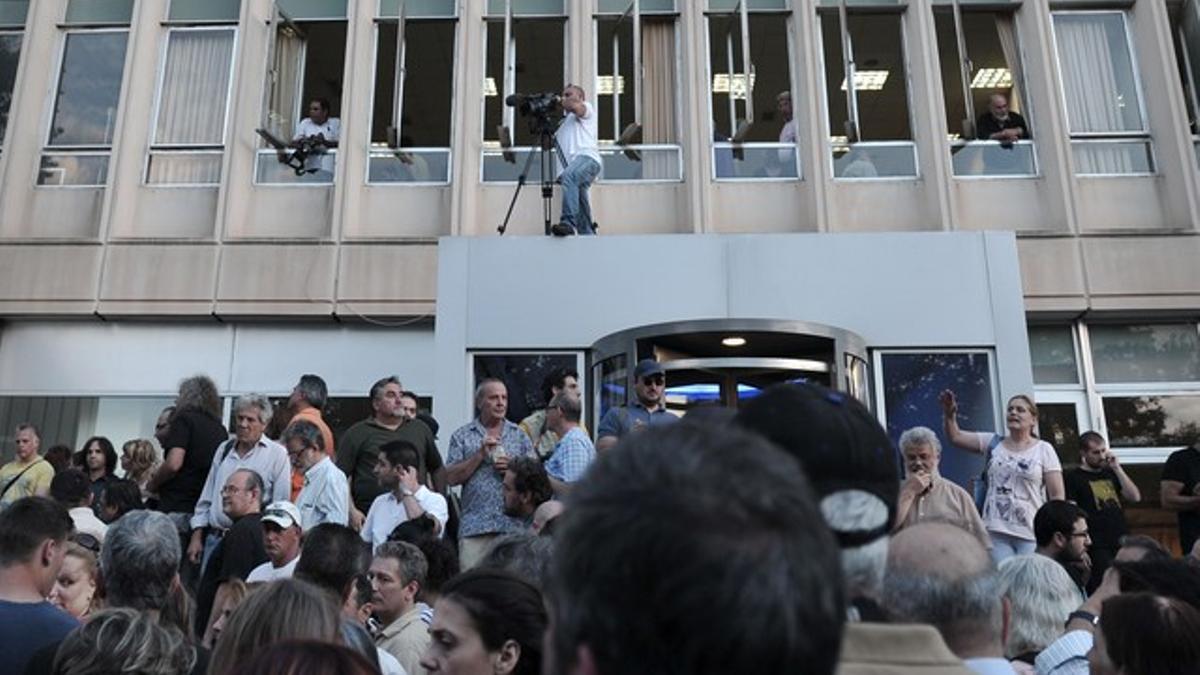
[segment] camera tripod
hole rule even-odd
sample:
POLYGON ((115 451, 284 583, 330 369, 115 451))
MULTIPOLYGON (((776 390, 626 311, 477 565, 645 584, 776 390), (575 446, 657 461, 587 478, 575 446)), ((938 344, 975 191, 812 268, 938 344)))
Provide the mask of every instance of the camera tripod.
POLYGON ((551 233, 553 187, 555 182, 555 158, 559 161, 564 169, 568 166, 563 151, 556 138, 554 129, 547 125, 543 125, 531 130, 539 133, 539 143, 537 148, 529 152, 522 171, 518 178, 517 185, 509 205, 503 222, 498 228, 499 235, 504 235, 522 187, 526 184, 529 172, 532 167, 535 156, 539 158, 541 174, 541 191, 543 203, 544 232, 548 237, 551 233))

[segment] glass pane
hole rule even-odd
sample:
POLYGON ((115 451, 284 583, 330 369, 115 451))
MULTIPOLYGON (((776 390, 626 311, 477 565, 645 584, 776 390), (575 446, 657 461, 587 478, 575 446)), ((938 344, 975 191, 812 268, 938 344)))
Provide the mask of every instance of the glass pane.
POLYGON ((446 147, 450 145, 455 56, 455 21, 424 21, 407 23, 405 33, 405 52, 407 72, 405 80, 400 140, 400 146, 446 147))
POLYGON ((175 153, 151 152, 146 181, 151 184, 219 184, 221 175, 222 153, 207 153, 185 152, 175 153))
MULTIPOLYGON (((847 27, 857 68, 855 78, 855 92, 858 110, 858 132, 860 140, 911 140, 901 22, 902 16, 898 14, 850 14, 847 18, 847 27)), ((846 99, 846 78, 843 66, 842 38, 838 16, 833 14, 821 14, 827 97, 830 114, 830 133, 835 143, 848 134, 846 123, 850 120, 846 99)))
POLYGON ((106 184, 109 154, 98 155, 48 154, 42 156, 37 185, 54 186, 100 186, 106 184))
POLYGON ((1189 120, 1189 129, 1195 135, 1199 129, 1197 125, 1197 103, 1200 92, 1197 85, 1200 84, 1200 4, 1194 0, 1184 1, 1177 14, 1170 12, 1172 32, 1174 36, 1179 73, 1184 90, 1189 120))
POLYGON ((621 354, 606 359, 595 366, 598 381, 599 399, 599 408, 596 412, 595 419, 599 421, 610 408, 625 405, 626 401, 628 376, 626 355, 621 354))
POLYGON ((372 149, 370 153, 368 181, 372 183, 449 183, 450 151, 446 149, 425 149, 405 148, 404 150, 372 149))
POLYGON ((18 67, 22 38, 21 34, 2 34, 0 38, 0 143, 2 143, 6 128, 12 101, 17 68, 18 67))
MULTIPOLYGON (((514 161, 506 161, 501 150, 485 150, 483 155, 482 178, 483 182, 516 182, 525 166, 530 153, 539 153, 537 149, 521 148, 513 148, 509 153, 514 161)), ((529 172, 527 178, 527 183, 537 183, 541 181, 542 172, 541 168, 542 160, 536 155, 529 166, 529 172)))
POLYGON ((294 20, 307 19, 333 19, 346 17, 347 0, 275 0, 278 7, 289 17, 294 20))
POLYGON ((1087 175, 1141 174, 1152 173, 1154 169, 1150 144, 1150 140, 1112 141, 1092 141, 1072 140, 1071 147, 1077 174, 1087 175))
MULTIPOLYGON (((642 14, 653 13, 671 13, 676 12, 675 0, 641 0, 639 9, 642 14)), ((597 13, 610 14, 623 14, 632 6, 633 0, 598 0, 597 7, 597 13)))
MULTIPOLYGON (((404 0, 405 18, 450 17, 456 16, 456 8, 457 2, 453 0, 404 0)), ((380 17, 395 17, 399 15, 400 0, 380 0, 378 12, 380 17)))
POLYGON ((241 0, 171 0, 168 20, 177 21, 229 21, 236 22, 239 18, 241 0))
POLYGON ((1038 436, 1048 442, 1055 448, 1061 464, 1065 467, 1079 464, 1079 439, 1080 433, 1076 405, 1072 403, 1038 403, 1038 436))
POLYGON ((274 150, 259 150, 256 160, 255 184, 332 183, 336 164, 336 150, 330 150, 317 156, 310 155, 305 162, 305 169, 299 172, 279 159, 279 155, 274 150))
POLYGON ((25 23, 29 2, 28 0, 0 0, 0 26, 8 26, 23 27, 25 23))
POLYGON ((121 85, 128 32, 68 33, 48 143, 52 146, 73 145, 107 146, 111 144, 121 85))
POLYGON ((677 181, 682 180, 681 152, 679 147, 666 148, 631 145, 623 149, 615 148, 601 148, 602 169, 601 180, 607 182, 627 180, 633 181, 642 180, 664 180, 677 181))
POLYGON ((505 63, 504 24, 499 21, 487 21, 486 26, 487 34, 484 94, 484 120, 483 137, 484 141, 498 142, 500 138, 498 127, 503 124, 504 100, 506 88, 504 67, 505 63))
POLYGON ((67 7, 65 18, 66 23, 121 23, 128 24, 131 20, 133 5, 133 0, 70 0, 67 7))
POLYGON ((1097 133, 1145 130, 1135 76, 1122 12, 1078 13, 1061 12, 1053 14, 1054 31, 1070 131, 1074 133, 1097 133))
POLYGON ((719 142, 738 140, 750 142, 769 142, 794 141, 795 135, 790 102, 790 65, 787 19, 781 15, 753 15, 749 19, 751 74, 747 83, 743 61, 741 24, 738 16, 726 14, 709 16, 709 39, 713 128, 713 140, 719 142), (747 116, 746 97, 753 96, 754 120, 748 128, 741 125, 747 116), (788 103, 780 103, 786 93, 788 103))
POLYGON ((598 114, 598 136, 601 141, 615 141, 634 119, 635 95, 633 67, 633 24, 631 20, 615 18, 601 18, 596 20, 597 60, 597 81, 593 98, 598 114))
MULTIPOLYGON (((963 36, 971 66, 968 84, 975 118, 976 134, 969 137, 988 138, 986 119, 992 117, 989 108, 991 96, 1002 96, 1009 109, 1003 112, 1014 121, 1026 122, 1018 113, 1024 106, 1017 82, 1017 73, 1012 64, 1019 63, 1017 38, 1012 13, 962 12, 963 36)), ((947 9, 937 9, 935 17, 948 132, 953 139, 967 137, 967 114, 963 93, 957 38, 955 32, 953 13, 947 9)))
POLYGON ((714 143, 714 162, 716 178, 721 179, 752 178, 799 178, 798 150, 796 144, 767 143, 735 145, 723 142, 714 143))
POLYGON ((834 175, 838 178, 879 178, 912 177, 917 176, 915 146, 910 143, 877 144, 873 143, 859 143, 851 145, 835 144, 833 149, 834 175))
POLYGON ((965 143, 961 141, 951 144, 952 163, 955 176, 963 177, 976 176, 998 177, 1003 176, 1031 176, 1037 174, 1037 169, 1033 143, 1029 141, 1020 141, 1010 144, 1002 144, 997 141, 973 141, 965 143))
MULTIPOLYGON (((512 11, 514 15, 531 15, 558 16, 566 14, 563 0, 511 0, 512 11)), ((505 16, 505 0, 488 0, 487 15, 492 16, 505 16)))
POLYGON ((160 94, 160 106, 155 138, 156 144, 222 145, 224 138, 226 104, 229 87, 235 30, 173 30, 170 34, 167 54, 160 94))
POLYGON ((544 408, 545 402, 542 392, 542 382, 554 371, 561 368, 575 370, 578 366, 578 356, 573 353, 473 355, 474 385, 486 378, 498 378, 506 383, 508 398, 507 419, 519 423, 533 411, 544 408))
POLYGON ((1031 357, 1034 384, 1077 384, 1079 377, 1073 333, 1070 326, 1029 326, 1027 331, 1031 357))
POLYGON ((1196 324, 1123 325, 1089 325, 1090 344, 1097 383, 1184 382, 1200 380, 1200 339, 1196 324))
POLYGON ((1111 447, 1166 447, 1192 445, 1200 434, 1200 396, 1150 396, 1104 397, 1103 402, 1109 438, 1111 447))
POLYGON ((869 368, 867 362, 851 354, 846 354, 846 366, 847 370, 848 392, 868 407, 873 407, 871 398, 869 372, 869 368))
MULTIPOLYGON (((516 45, 516 91, 521 93, 560 92, 565 82, 564 21, 556 19, 514 21, 512 34, 516 45)), ((530 131, 527 119, 518 119, 513 130, 514 146, 537 144, 538 136, 530 131)))
MULTIPOLYGON (((783 10, 788 8, 788 0, 747 0, 747 9, 751 11, 758 10, 783 10)), ((732 12, 738 7, 739 0, 708 0, 708 7, 709 11, 725 11, 732 12)))
POLYGON ((277 27, 273 49, 272 65, 267 74, 267 80, 270 91, 264 127, 278 138, 286 141, 293 136, 299 121, 300 109, 300 92, 305 44, 304 39, 288 25, 282 23, 277 27))
POLYGON ((883 353, 880 358, 883 383, 883 402, 889 435, 895 443, 903 431, 915 426, 927 426, 940 437, 943 449, 940 471, 945 476, 965 487, 979 475, 983 462, 982 456, 955 449, 943 435, 941 406, 937 398, 942 390, 949 389, 955 392, 959 406, 959 424, 963 430, 991 432, 996 430, 997 425, 990 356, 988 352, 958 352, 954 353, 922 352, 918 353, 883 353))

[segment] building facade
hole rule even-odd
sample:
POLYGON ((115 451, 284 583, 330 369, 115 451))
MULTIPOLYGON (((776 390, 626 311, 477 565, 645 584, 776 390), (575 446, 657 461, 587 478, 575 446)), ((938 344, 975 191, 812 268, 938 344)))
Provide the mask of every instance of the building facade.
MULTIPOLYGON (((645 235, 864 235, 854 246, 891 246, 900 233, 1010 233, 1026 325, 1025 364, 1043 412, 1043 430, 1069 459, 1075 434, 1090 427, 1105 432, 1153 495, 1165 452, 1189 442, 1200 417, 1200 178, 1197 166, 1196 82, 1200 75, 1200 11, 1194 1, 1030 0, 1007 2, 895 0, 0 0, 0 422, 37 417, 72 445, 95 432, 121 438, 140 434, 181 376, 214 372, 223 391, 285 394, 301 372, 323 372, 350 416, 376 375, 396 371, 453 426, 470 416, 469 382, 444 383, 436 336, 448 278, 439 271, 439 239, 495 238, 538 134, 506 97, 582 85, 599 116, 603 176, 591 193, 601 238, 619 237, 628 254, 608 275, 648 274, 655 261, 639 257, 645 235), (289 142, 312 99, 325 99, 340 122, 339 144, 298 174, 266 138, 289 142), (1025 120, 1025 134, 1013 143, 978 139, 998 95, 1025 120)), ((571 263, 544 252, 540 158, 534 157, 507 231, 514 263, 571 284, 571 263)), ((607 333, 551 344, 470 343, 479 358, 550 353, 575 361, 601 405, 592 347, 607 333)), ((922 345, 879 337, 864 345, 869 398, 884 417, 888 348, 919 350, 922 345)), ((1006 346, 948 338, 922 346, 929 354, 981 349, 995 361, 1006 346)), ((910 253, 908 274, 937 281, 948 261, 910 253)), ((647 284, 666 300, 700 292, 690 277, 647 284)), ((848 251, 840 269, 866 280, 875 274, 848 251)), ((991 411, 1017 387, 992 382, 991 411)), ((888 279, 878 279, 880 299, 891 299, 888 279)), ((778 274, 755 281, 769 294, 778 274)), ((837 293, 833 285, 795 292, 837 293)))

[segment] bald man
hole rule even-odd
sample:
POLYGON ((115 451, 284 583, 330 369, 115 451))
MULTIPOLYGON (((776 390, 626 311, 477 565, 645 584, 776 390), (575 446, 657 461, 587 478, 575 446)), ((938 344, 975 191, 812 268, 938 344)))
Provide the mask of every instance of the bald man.
POLYGON ((974 672, 1002 673, 1014 672, 1003 655, 1009 617, 1009 604, 999 591, 999 582, 988 552, 971 532, 946 523, 919 523, 896 534, 890 541, 882 604, 893 620, 933 625, 941 634, 947 646, 974 672))

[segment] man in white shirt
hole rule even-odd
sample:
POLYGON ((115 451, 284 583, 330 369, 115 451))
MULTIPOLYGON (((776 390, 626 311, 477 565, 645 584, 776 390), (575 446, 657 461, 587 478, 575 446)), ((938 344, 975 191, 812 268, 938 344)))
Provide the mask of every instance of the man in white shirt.
POLYGON ((308 107, 308 115, 297 124, 291 145, 296 148, 301 148, 307 145, 309 150, 304 160, 306 170, 316 174, 321 180, 332 180, 335 163, 334 156, 325 151, 337 148, 340 135, 340 118, 330 117, 330 104, 327 99, 318 97, 310 101, 308 107))
POLYGON ((50 494, 52 498, 67 508, 77 533, 88 533, 102 543, 108 526, 96 517, 91 507, 93 497, 89 487, 88 475, 77 469, 69 469, 55 475, 50 484, 50 494))
POLYGON ((346 477, 325 452, 323 434, 314 423, 304 420, 298 420, 289 425, 283 434, 289 459, 294 469, 303 473, 303 486, 296 500, 296 506, 300 514, 304 531, 328 521, 346 526, 349 521, 349 485, 346 477))
POLYGON ((555 135, 561 148, 567 165, 559 176, 562 189, 562 221, 552 226, 551 231, 555 236, 568 236, 574 234, 595 235, 588 193, 591 183, 596 180, 601 170, 601 161, 598 149, 598 127, 597 114, 591 104, 586 101, 583 89, 577 85, 568 84, 561 93, 561 103, 566 115, 555 135))
POLYGON ((302 531, 300 512, 291 502, 277 501, 268 505, 263 512, 261 520, 264 548, 268 556, 269 560, 252 570, 246 579, 247 583, 269 582, 277 579, 290 578, 299 559, 302 531))
POLYGON ((374 548, 385 542, 393 529, 402 522, 415 518, 427 513, 436 521, 438 537, 442 536, 448 516, 448 509, 445 497, 429 490, 419 482, 419 461, 416 447, 408 441, 398 440, 382 444, 374 471, 380 485, 388 491, 378 496, 371 505, 361 532, 362 538, 374 548))

